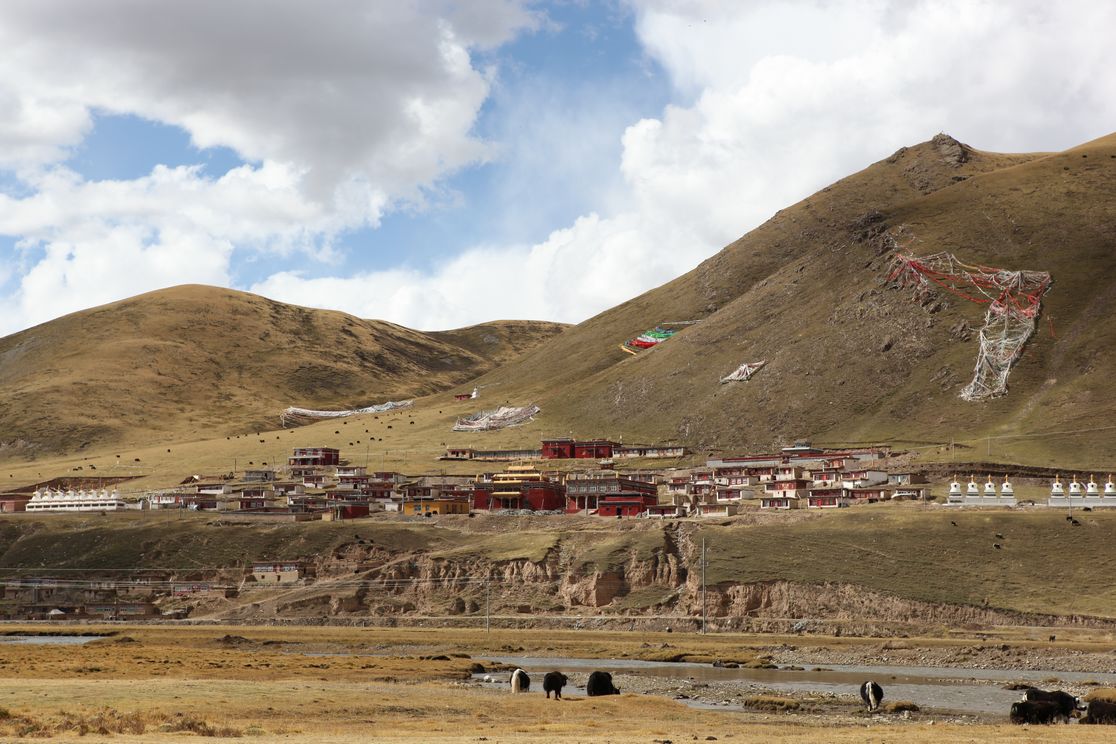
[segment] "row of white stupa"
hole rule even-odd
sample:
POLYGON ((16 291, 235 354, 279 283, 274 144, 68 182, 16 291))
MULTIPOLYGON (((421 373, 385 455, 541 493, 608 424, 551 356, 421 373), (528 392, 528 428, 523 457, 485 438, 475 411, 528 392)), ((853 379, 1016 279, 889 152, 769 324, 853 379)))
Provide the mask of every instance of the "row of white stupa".
MULTIPOLYGON (((1074 506, 1116 506, 1116 484, 1110 475, 1102 490, 1093 477, 1085 484, 1079 483, 1075 475, 1069 484, 1068 492, 1057 475, 1051 487, 1048 505, 1065 507, 1074 506)), ((998 491, 990 475, 982 490, 972 475, 966 487, 963 491, 962 484, 955 479, 950 484, 947 500, 947 505, 1012 505, 1016 503, 1013 486, 1006 476, 998 491)))
POLYGON ((110 492, 104 489, 97 489, 75 491, 71 489, 66 491, 58 490, 53 491, 48 488, 34 491, 25 509, 30 512, 110 511, 128 509, 127 504, 115 489, 110 492))
POLYGON ((966 488, 962 491, 962 484, 955 479, 950 484, 946 505, 989 505, 1012 506, 1016 503, 1013 486, 1005 476, 998 493, 995 483, 989 475, 982 492, 974 476, 971 476, 966 488))
POLYGON ((1069 484, 1068 492, 1057 475, 1052 485, 1048 505, 1053 506, 1116 506, 1116 485, 1111 474, 1104 485, 1103 494, 1100 490, 1092 475, 1089 480, 1082 488, 1075 475, 1069 484))

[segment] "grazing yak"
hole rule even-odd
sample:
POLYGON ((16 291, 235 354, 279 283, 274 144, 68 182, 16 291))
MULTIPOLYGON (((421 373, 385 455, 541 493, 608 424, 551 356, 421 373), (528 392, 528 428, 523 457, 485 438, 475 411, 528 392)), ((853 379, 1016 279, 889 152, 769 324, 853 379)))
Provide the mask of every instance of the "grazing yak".
POLYGON ((1057 715, 1060 715, 1067 723, 1076 710, 1084 710, 1085 706, 1079 698, 1062 691, 1046 691, 1036 688, 1027 688, 1022 699, 1025 702, 1051 702, 1057 707, 1057 715))
POLYGON ((615 695, 620 694, 620 690, 613 685, 611 674, 606 672, 595 671, 590 674, 587 682, 586 689, 588 696, 594 696, 615 695))
POLYGON ((512 693, 528 692, 530 686, 530 679, 526 672, 520 668, 516 668, 511 674, 510 681, 512 693))
POLYGON ((554 699, 561 699, 561 693, 562 689, 568 682, 567 676, 557 671, 553 671, 546 674, 543 681, 543 688, 549 700, 551 692, 554 692, 554 699))
POLYGON ((877 711, 884 696, 882 687, 873 681, 866 681, 861 686, 859 691, 861 698, 865 704, 869 712, 877 711))
POLYGON ((1015 724, 1028 724, 1045 725, 1052 724, 1059 715, 1059 707, 1051 701, 1024 701, 1013 703, 1010 711, 1010 721, 1015 724))
POLYGON ((1099 700, 1089 701, 1086 715, 1080 721, 1081 724, 1116 724, 1116 703, 1099 700))

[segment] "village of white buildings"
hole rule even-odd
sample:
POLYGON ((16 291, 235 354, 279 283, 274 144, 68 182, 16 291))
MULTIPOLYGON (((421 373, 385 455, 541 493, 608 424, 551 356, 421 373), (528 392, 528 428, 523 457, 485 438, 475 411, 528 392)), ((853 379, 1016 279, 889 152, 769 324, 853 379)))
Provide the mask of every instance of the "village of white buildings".
POLYGON ((1110 476, 1102 486, 1093 476, 1080 480, 1033 468, 1024 473, 1030 483, 1049 481, 1049 496, 1044 500, 1017 501, 1011 475, 995 464, 981 468, 998 474, 957 476, 943 472, 944 466, 909 467, 910 459, 886 446, 851 449, 826 449, 802 441, 773 453, 713 457, 698 467, 651 467, 648 463, 678 461, 689 454, 683 447, 671 445, 625 445, 605 439, 543 439, 540 448, 491 450, 449 448, 441 460, 475 462, 479 468, 507 464, 472 476, 374 471, 344 459, 340 450, 328 447, 294 448, 283 467, 250 469, 217 475, 191 475, 176 487, 125 493, 94 478, 61 478, 0 496, 0 512, 58 513, 180 509, 234 513, 248 519, 295 521, 353 519, 383 512, 419 518, 445 514, 496 513, 580 514, 613 518, 729 517, 748 510, 836 509, 896 500, 930 501, 945 507, 1050 507, 1083 508, 1116 506, 1116 486, 1110 476), (930 481, 949 483, 935 495, 930 481))

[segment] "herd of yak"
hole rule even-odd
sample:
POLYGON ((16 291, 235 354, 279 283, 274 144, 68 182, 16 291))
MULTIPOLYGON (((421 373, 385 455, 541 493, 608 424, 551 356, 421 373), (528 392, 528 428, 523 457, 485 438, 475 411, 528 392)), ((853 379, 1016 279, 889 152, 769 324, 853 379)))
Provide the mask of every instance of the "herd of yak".
POLYGON ((1062 691, 1046 691, 1035 688, 1030 688, 1025 691, 1023 699, 1013 704, 1010 711, 1010 721, 1019 724, 1051 724, 1059 720, 1067 722, 1079 711, 1086 711, 1086 715, 1078 721, 1084 724, 1116 724, 1116 703, 1099 700, 1089 701, 1087 705, 1079 698, 1062 691))
MULTIPOLYGON (((589 676, 586 687, 587 696, 619 695, 621 691, 614 686, 610 672, 594 671, 589 676)), ((543 688, 548 699, 554 693, 554 699, 561 699, 562 688, 568 684, 568 678, 560 672, 553 671, 547 673, 543 679, 543 688)), ((522 668, 517 668, 511 674, 509 682, 513 693, 529 692, 531 681, 529 676, 522 668)))
MULTIPOLYGON (((1086 711, 1086 715, 1077 722, 1084 724, 1116 724, 1116 703, 1099 700, 1090 701, 1087 705, 1079 698, 1063 691, 1047 691, 1036 688, 1026 688, 1022 700, 1012 704, 1009 715, 1011 723, 1044 725, 1062 721, 1068 723, 1079 711, 1086 711)), ((883 690, 876 682, 870 681, 861 684, 860 695, 870 713, 878 710, 883 697, 883 690)))
MULTIPOLYGON (((1013 704, 1010 711, 1010 722, 1018 724, 1052 724, 1060 720, 1068 723, 1078 712, 1085 711, 1086 715, 1078 721, 1083 724, 1116 724, 1116 703, 1099 700, 1090 701, 1087 705, 1078 697, 1062 691, 1047 691, 1036 688, 1028 688, 1024 693, 1023 699, 1013 704)), ((589 697, 620 694, 620 690, 615 687, 610 672, 594 671, 589 676, 585 691, 589 697)), ((869 713, 878 711, 884 696, 882 687, 874 681, 867 681, 860 686, 859 693, 869 713)), ((562 688, 568 684, 568 677, 557 670, 544 674, 543 687, 548 699, 554 694, 554 699, 561 699, 562 688)), ((509 681, 513 693, 529 692, 531 681, 529 676, 522 668, 517 668, 511 674, 509 681)))

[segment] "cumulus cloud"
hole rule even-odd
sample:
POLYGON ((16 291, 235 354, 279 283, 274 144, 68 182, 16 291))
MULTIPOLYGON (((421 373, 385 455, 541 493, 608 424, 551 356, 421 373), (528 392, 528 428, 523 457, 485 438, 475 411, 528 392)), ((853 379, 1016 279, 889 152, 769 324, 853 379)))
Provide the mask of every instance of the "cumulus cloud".
POLYGON ((328 205, 303 198, 298 172, 287 166, 268 161, 261 165, 236 167, 217 179, 202 178, 197 167, 155 167, 149 176, 130 180, 88 182, 66 168, 54 168, 27 176, 32 195, 16 198, 0 194, 0 234, 21 235, 19 247, 23 265, 19 292, 0 302, 6 331, 154 288, 186 283, 230 284, 229 264, 235 248, 255 248, 272 252, 302 251, 328 258, 331 237, 381 209, 387 196, 358 189, 351 195, 343 185, 328 205))
POLYGON ((85 232, 79 241, 56 240, 47 245, 42 255, 22 277, 21 292, 0 302, 7 324, 17 319, 26 319, 25 323, 52 318, 134 294, 137 287, 165 287, 189 282, 216 285, 228 285, 228 262, 234 245, 226 241, 170 229, 153 234, 150 230, 136 225, 118 225, 85 232))
POLYGON ((514 318, 581 318, 588 309, 603 309, 613 298, 631 296, 700 256, 695 252, 683 257, 662 249, 666 245, 695 244, 674 233, 674 226, 664 222, 657 225, 662 231, 649 246, 647 232, 655 227, 640 223, 636 214, 624 214, 608 219, 592 214, 579 218, 574 225, 553 232, 544 242, 528 247, 484 247, 470 250, 428 274, 406 269, 356 274, 348 277, 310 278, 291 272, 278 273, 251 287, 251 291, 303 305, 345 310, 361 317, 387 318, 420 329, 442 329, 511 316, 508 308, 514 308, 514 318))
MULTIPOLYGON (((31 196, 0 198, 0 232, 23 236, 23 293, 8 299, 23 320, 49 317, 35 311, 44 293, 63 291, 120 243, 147 287, 180 270, 179 281, 228 280, 230 254, 245 247, 330 253, 333 236, 353 227, 372 226, 399 200, 416 199, 438 178, 501 151, 470 134, 478 112, 492 89, 492 72, 476 68, 469 49, 493 48, 539 20, 510 0, 463 3, 238 3, 153 4, 131 0, 62 5, 58 0, 18 0, 6 6, 0 30, 0 160, 32 185, 31 196), (84 183, 54 163, 88 131, 94 110, 133 113, 184 127, 199 146, 229 145, 251 162, 221 179, 204 179, 196 169, 161 169, 133 182, 84 183), (198 261, 170 262, 175 245, 198 261)), ((594 131, 595 117, 563 116, 565 157, 577 157, 579 141, 608 136, 622 142, 616 176, 600 193, 601 207, 529 245, 483 245, 425 271, 407 267, 323 277, 284 269, 250 287, 280 300, 330 307, 425 328, 460 326, 502 316, 578 321, 681 273, 783 207, 903 146, 945 131, 981 149, 1057 150, 1103 134, 1116 118, 1116 48, 1101 30, 1116 28, 1116 6, 1107 3, 961 0, 736 3, 646 0, 630 7, 645 54, 674 84, 674 102, 654 117, 594 131)), ((529 184, 503 190, 505 204, 476 207, 515 211, 515 199, 547 199, 529 184)), ((563 166, 570 184, 575 189, 587 171, 563 166)), ((518 142, 503 153, 529 152, 518 142)))
POLYGON ((500 42, 532 19, 513 2, 471 3, 467 13, 451 2, 383 3, 336 0, 308 3, 261 0, 155 3, 133 0, 75 3, 60 0, 15 0, 5 5, 0 31, 0 75, 10 108, 19 114, 11 138, 19 148, 0 138, 0 156, 15 166, 54 157, 88 128, 90 109, 132 114, 184 127, 198 147, 228 146, 249 160, 289 163, 303 169, 319 188, 330 187, 355 175, 366 178, 395 195, 429 182, 448 170, 484 157, 484 145, 469 134, 488 87, 484 73, 472 67, 468 48, 477 41, 451 25, 446 14, 468 22, 466 30, 487 45, 500 42))
POLYGON ((578 321, 682 273, 781 208, 905 145, 924 141, 943 129, 979 148, 1021 151, 1064 148, 1104 133, 1116 118, 1116 46, 1096 29, 1116 28, 1116 6, 1095 3, 971 2, 964 0, 838 3, 804 2, 721 3, 697 1, 635 4, 637 30, 648 54, 672 77, 680 100, 657 117, 634 122, 623 131, 620 171, 626 190, 613 212, 584 218, 533 247, 474 250, 455 263, 432 272, 357 276, 328 283, 284 273, 255 287, 282 299, 388 317, 420 327, 447 327, 508 315, 578 321))
POLYGON ((638 123, 627 131, 624 168, 641 202, 680 216, 702 214, 705 235, 726 240, 791 202, 904 146, 945 131, 977 147, 1010 151, 1065 148, 1105 133, 1116 115, 1116 47, 1091 29, 1116 27, 1116 6, 1087 3, 982 3, 942 1, 916 3, 756 3, 726 18, 721 8, 700 4, 648 11, 639 18, 641 38, 686 89, 694 91, 693 104, 668 108, 660 119, 638 123))
POLYGON ((231 252, 247 248, 284 251, 300 248, 327 255, 338 232, 374 226, 394 203, 422 201, 424 191, 460 167, 486 160, 490 147, 471 133, 491 84, 491 72, 474 67, 469 49, 494 47, 539 20, 516 0, 427 0, 405 3, 369 3, 356 0, 278 3, 263 0, 154 3, 137 0, 71 3, 60 0, 14 0, 4 6, 0 30, 0 168, 19 175, 18 196, 0 194, 0 233, 18 236, 23 247, 20 289, 1 301, 7 312, 0 331, 15 329, 77 307, 187 280, 228 284, 231 252), (198 148, 229 147, 249 163, 215 180, 197 168, 156 168, 143 179, 86 183, 60 164, 88 133, 97 114, 129 114, 183 128, 198 148), (96 287, 73 281, 96 263, 130 268, 96 287), (69 290, 65 303, 43 293, 69 290))

